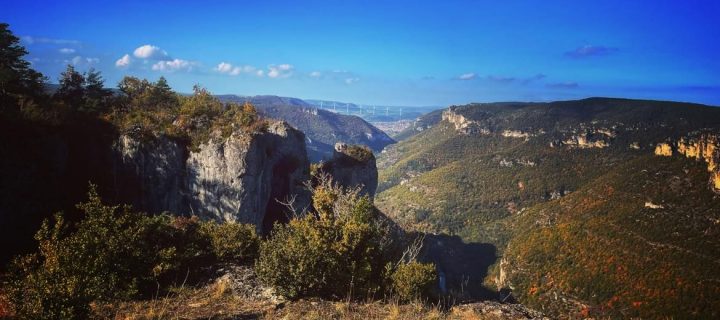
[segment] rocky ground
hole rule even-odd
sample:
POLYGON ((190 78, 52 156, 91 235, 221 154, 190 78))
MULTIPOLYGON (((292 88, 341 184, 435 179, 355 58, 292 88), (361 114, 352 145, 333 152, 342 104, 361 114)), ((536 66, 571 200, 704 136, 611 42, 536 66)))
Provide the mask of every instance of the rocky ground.
POLYGON ((331 301, 319 299, 288 301, 274 294, 273 290, 262 286, 257 280, 252 268, 240 266, 225 266, 219 270, 215 280, 199 288, 179 288, 174 295, 149 300, 99 304, 95 305, 95 317, 109 319, 311 319, 499 319, 548 319, 540 313, 518 304, 506 304, 495 301, 486 301, 457 305, 450 307, 442 307, 428 303, 399 303, 395 301, 331 301))

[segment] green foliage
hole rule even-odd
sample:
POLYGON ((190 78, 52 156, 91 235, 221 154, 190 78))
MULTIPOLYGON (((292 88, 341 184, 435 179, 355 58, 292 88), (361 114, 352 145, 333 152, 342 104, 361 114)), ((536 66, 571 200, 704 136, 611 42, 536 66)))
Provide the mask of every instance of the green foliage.
POLYGON ((410 301, 429 295, 437 278, 434 264, 413 262, 399 264, 391 275, 392 287, 393 291, 401 300, 410 301))
POLYGON ((387 227, 378 215, 369 198, 358 196, 357 191, 344 191, 325 179, 322 184, 315 188, 313 200, 318 215, 309 213, 300 218, 292 219, 288 225, 276 225, 272 236, 261 244, 260 255, 256 265, 256 270, 263 283, 276 287, 281 294, 293 298, 304 296, 341 297, 351 294, 363 296, 372 295, 380 291, 383 286, 383 267, 389 258, 391 238, 387 227))
POLYGON ((11 266, 6 285, 19 318, 54 319, 88 318, 92 302, 130 299, 158 294, 159 289, 193 280, 218 261, 246 262, 256 255, 258 241, 252 226, 233 223, 222 225, 212 222, 203 222, 196 218, 172 217, 168 215, 149 216, 131 211, 129 207, 111 206, 104 205, 91 184, 88 201, 78 205, 78 209, 84 213, 83 219, 74 226, 66 223, 62 214, 57 214, 53 222, 45 221, 36 236, 40 252, 16 258, 11 266))
MULTIPOLYGON (((19 38, 11 32, 7 23, 0 23, 0 102, 4 108, 8 108, 15 103, 19 95, 35 97, 42 94, 42 85, 45 79, 43 75, 29 67, 32 65, 23 57, 29 53, 20 44, 19 38)), ((3 112, 8 110, 2 110, 3 112)))
POLYGON ((257 257, 259 244, 260 240, 256 234, 255 226, 233 222, 227 222, 222 224, 210 223, 205 223, 203 232, 209 237, 213 253, 218 260, 224 262, 244 263, 252 261, 257 257))
POLYGON ((713 306, 720 304, 720 286, 717 282, 704 280, 718 275, 717 261, 720 257, 719 230, 715 221, 720 218, 720 206, 712 192, 704 188, 707 172, 703 165, 682 159, 657 157, 646 155, 619 166, 563 199, 534 206, 526 214, 516 217, 514 235, 504 255, 510 264, 505 267, 506 275, 515 288, 514 293, 524 303, 536 308, 542 307, 552 314, 579 314, 579 310, 555 301, 555 295, 569 294, 588 305, 584 315, 600 318, 631 318, 684 317, 713 318, 717 313, 713 306), (662 209, 647 208, 644 203, 649 200, 665 205, 662 209), (701 187, 693 186, 690 181, 703 181, 701 187))
POLYGON ((172 91, 163 77, 153 84, 147 80, 130 77, 125 77, 118 86, 123 95, 119 98, 116 106, 110 118, 123 132, 135 135, 140 138, 146 137, 151 138, 160 135, 166 135, 189 141, 191 150, 196 151, 200 145, 207 142, 212 138, 224 139, 238 131, 251 132, 260 132, 266 129, 267 122, 259 117, 256 109, 250 104, 239 105, 234 103, 224 104, 207 90, 199 86, 194 86, 194 94, 190 96, 180 96, 172 91))
POLYGON ((103 206, 93 186, 88 196, 90 201, 77 205, 85 214, 85 219, 77 225, 77 230, 71 233, 61 214, 56 215, 54 223, 45 221, 35 237, 39 243, 39 253, 17 259, 13 266, 15 276, 10 284, 11 294, 19 316, 27 318, 60 318, 87 317, 90 302, 97 299, 124 298, 136 295, 139 283, 147 279, 138 276, 133 270, 153 262, 146 259, 148 252, 142 251, 144 236, 151 230, 147 219, 140 215, 131 213, 127 207, 103 206))
POLYGON ((68 65, 65 71, 61 75, 59 80, 60 86, 54 95, 54 98, 60 101, 73 110, 90 113, 98 114, 103 112, 109 108, 108 99, 111 94, 107 89, 104 89, 104 82, 99 71, 91 69, 86 73, 80 73, 76 71, 72 65, 68 65))
POLYGON ((362 145, 349 145, 344 149, 344 153, 356 161, 363 163, 367 162, 374 158, 372 150, 366 146, 362 145))

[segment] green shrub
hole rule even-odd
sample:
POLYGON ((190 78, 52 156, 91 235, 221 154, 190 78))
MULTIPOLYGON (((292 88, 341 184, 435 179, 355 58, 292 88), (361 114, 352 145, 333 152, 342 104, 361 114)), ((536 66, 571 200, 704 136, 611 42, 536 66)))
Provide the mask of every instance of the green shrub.
POLYGON ((149 216, 131 211, 128 206, 108 206, 104 204, 91 184, 88 201, 78 205, 78 209, 84 213, 83 219, 75 225, 65 222, 63 214, 57 214, 52 222, 46 220, 36 235, 39 245, 38 253, 17 257, 11 265, 5 286, 19 318, 50 319, 88 318, 90 310, 90 304, 95 301, 123 300, 160 294, 159 290, 194 279, 219 258, 213 254, 221 248, 223 258, 238 248, 243 255, 250 253, 254 244, 254 233, 244 231, 244 226, 219 226, 212 222, 202 222, 197 218, 174 217, 167 215, 149 216), (251 245, 240 245, 233 247, 229 242, 216 247, 214 237, 223 232, 233 239, 250 239, 251 245), (218 230, 209 234, 203 230, 218 230))
POLYGON ((46 220, 36 235, 39 245, 39 253, 18 258, 14 261, 8 286, 11 298, 17 309, 18 316, 24 318, 80 318, 88 316, 90 302, 94 300, 106 300, 114 298, 127 298, 137 295, 140 282, 151 280, 148 274, 136 270, 150 269, 155 259, 148 259, 149 252, 144 250, 143 241, 152 226, 146 217, 130 212, 128 207, 103 206, 93 186, 89 194, 89 201, 78 205, 79 209, 85 213, 85 219, 77 225, 77 230, 73 233, 69 233, 70 226, 64 222, 63 214, 56 214, 54 224, 46 220))
POLYGON ((353 159, 364 164, 374 158, 373 152, 369 147, 362 145, 349 145, 345 148, 344 153, 349 156, 353 159))
POLYGON ((204 232, 209 238, 213 253, 218 260, 224 262, 246 263, 255 259, 258 253, 259 239, 256 234, 255 227, 248 224, 242 224, 234 222, 230 222, 219 224, 212 222, 206 222, 203 226, 204 232))
POLYGON ((382 289, 383 267, 387 257, 390 240, 388 229, 377 213, 369 198, 358 196, 357 190, 345 191, 326 180, 314 189, 313 203, 317 211, 292 220, 286 225, 276 225, 272 236, 261 244, 260 255, 256 265, 256 271, 263 282, 276 288, 280 294, 293 298, 304 296, 317 296, 335 298, 353 294, 361 296, 371 295, 382 289))
POLYGON ((429 295, 436 280, 436 272, 434 264, 413 262, 399 264, 392 273, 391 278, 393 292, 402 300, 409 301, 429 295))

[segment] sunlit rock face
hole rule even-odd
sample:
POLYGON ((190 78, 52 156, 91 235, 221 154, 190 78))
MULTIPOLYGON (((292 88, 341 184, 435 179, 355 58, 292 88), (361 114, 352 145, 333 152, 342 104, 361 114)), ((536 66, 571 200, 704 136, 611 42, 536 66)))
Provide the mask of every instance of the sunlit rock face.
POLYGON ((672 156, 674 151, 681 155, 706 163, 708 172, 710 172, 709 186, 715 193, 720 193, 720 167, 717 166, 720 161, 720 140, 717 134, 706 133, 687 136, 679 139, 673 146, 669 143, 659 143, 655 149, 655 154, 661 156, 672 156))
POLYGON ((376 163, 376 159, 371 150, 358 146, 354 146, 343 143, 336 143, 333 158, 326 162, 321 164, 320 170, 332 177, 333 181, 345 188, 359 188, 361 194, 374 198, 377 189, 378 181, 378 172, 376 163))
POLYGON ((259 133, 237 132, 226 138, 216 136, 201 144, 196 152, 189 152, 185 144, 166 137, 140 140, 123 134, 115 144, 116 155, 115 166, 116 185, 114 189, 122 193, 119 198, 125 199, 139 209, 154 213, 168 211, 175 214, 196 215, 220 221, 234 221, 253 224, 261 231, 268 231, 275 221, 286 219, 285 207, 278 202, 294 197, 298 208, 306 207, 309 202, 309 194, 302 183, 309 180, 309 163, 305 146, 305 135, 281 120, 269 123, 267 130, 259 133))
POLYGON ((669 143, 658 143, 654 151, 654 154, 660 156, 672 156, 673 151, 669 143))

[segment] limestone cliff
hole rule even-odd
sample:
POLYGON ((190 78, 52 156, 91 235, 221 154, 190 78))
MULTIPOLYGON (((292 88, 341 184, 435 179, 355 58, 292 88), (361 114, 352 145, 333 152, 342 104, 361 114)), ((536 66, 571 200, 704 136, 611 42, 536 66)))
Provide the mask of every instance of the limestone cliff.
POLYGON ((236 221, 253 224, 261 231, 268 231, 275 221, 288 219, 283 212, 284 208, 276 201, 297 195, 296 206, 303 207, 309 203, 309 195, 302 184, 309 179, 309 163, 306 152, 303 133, 291 127, 285 122, 276 121, 270 123, 267 129, 258 133, 236 132, 226 139, 217 135, 200 145, 198 152, 189 152, 184 144, 165 137, 156 138, 149 141, 140 141, 125 135, 119 138, 115 148, 117 154, 116 183, 115 190, 122 194, 119 198, 127 200, 140 209, 155 213, 165 211, 170 211, 177 214, 193 214, 222 221, 236 221))
POLYGON ((718 134, 708 133, 695 133, 679 139, 676 143, 659 143, 655 149, 655 154, 662 156, 672 156, 674 151, 686 157, 707 163, 707 169, 710 173, 709 186, 715 193, 720 193, 720 168, 717 166, 720 161, 720 139, 718 134))
POLYGON ((377 190, 378 178, 378 174, 375 157, 370 149, 360 146, 349 145, 342 143, 336 143, 335 147, 335 151, 332 159, 322 164, 319 169, 332 177, 335 182, 344 187, 349 188, 360 187, 361 194, 365 194, 373 198, 377 190))
POLYGON ((454 125, 455 129, 459 132, 466 135, 471 134, 485 134, 483 135, 491 134, 489 128, 481 127, 478 121, 471 120, 462 115, 454 111, 454 109, 450 108, 442 112, 442 121, 446 121, 454 125))

